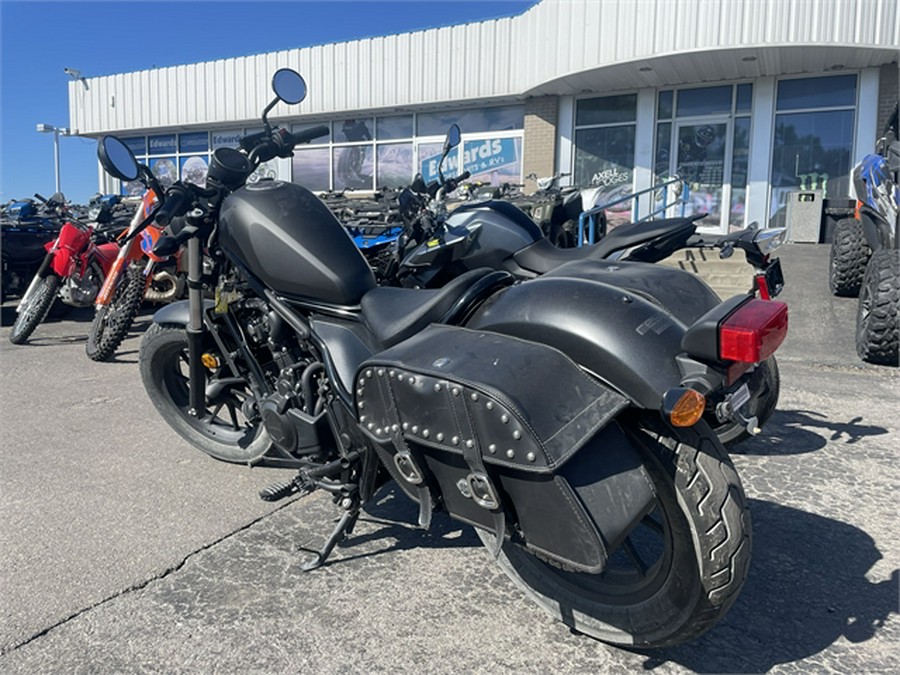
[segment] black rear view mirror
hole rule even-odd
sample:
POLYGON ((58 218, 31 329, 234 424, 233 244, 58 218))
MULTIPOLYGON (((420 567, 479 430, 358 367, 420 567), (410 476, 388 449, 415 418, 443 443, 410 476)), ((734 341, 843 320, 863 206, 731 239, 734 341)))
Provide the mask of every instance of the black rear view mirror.
POLYGON ((98 144, 98 157, 104 169, 114 177, 127 182, 136 180, 140 173, 138 162, 126 144, 114 136, 103 136, 98 144))

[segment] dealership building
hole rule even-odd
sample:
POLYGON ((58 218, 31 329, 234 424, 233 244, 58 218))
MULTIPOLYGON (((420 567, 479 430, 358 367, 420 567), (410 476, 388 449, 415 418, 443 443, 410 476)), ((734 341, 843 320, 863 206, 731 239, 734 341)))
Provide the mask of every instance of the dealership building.
MULTIPOLYGON (((450 172, 466 169, 482 182, 532 182, 525 177, 564 174, 562 184, 606 186, 610 194, 643 190, 676 175, 691 185, 689 210, 707 212, 706 229, 722 232, 749 224, 776 225, 790 219, 792 199, 845 201, 850 195, 850 170, 873 146, 898 98, 900 4, 893 0, 541 0, 519 16, 215 61, 91 78, 69 83, 70 129, 82 136, 118 135, 162 180, 204 181, 210 153, 261 127, 260 113, 272 98, 271 77, 278 68, 292 67, 307 79, 308 96, 300 105, 277 104, 269 121, 296 130, 330 124, 331 135, 297 149, 294 157, 260 166, 260 175, 296 182, 316 191, 351 189, 363 191, 408 184, 416 172, 433 178, 443 138, 452 123, 460 125, 463 141, 448 166, 450 172)), ((100 191, 129 190, 99 171, 100 191)))

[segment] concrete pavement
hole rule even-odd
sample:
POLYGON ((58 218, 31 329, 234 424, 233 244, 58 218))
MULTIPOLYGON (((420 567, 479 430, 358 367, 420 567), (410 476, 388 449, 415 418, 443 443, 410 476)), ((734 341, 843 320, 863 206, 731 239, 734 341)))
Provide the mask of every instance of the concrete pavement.
POLYGON ((36 344, 16 348, 8 343, 8 307, 0 337, 3 468, 0 474, 0 558, 3 623, 0 632, 0 671, 7 673, 62 672, 536 672, 709 672, 888 671, 894 667, 900 636, 897 613, 900 548, 896 533, 898 371, 859 362, 852 345, 854 302, 827 294, 827 246, 793 245, 782 249, 792 327, 781 352, 782 392, 779 408, 762 437, 747 442, 734 458, 750 501, 754 527, 754 560, 745 589, 728 616, 704 638, 678 648, 646 653, 616 649, 570 632, 534 607, 496 568, 470 529, 440 516, 430 533, 414 528, 415 510, 403 496, 387 489, 327 567, 304 574, 297 563, 326 536, 337 513, 326 496, 316 496, 275 508, 257 500, 256 489, 284 475, 280 472, 224 465, 191 450, 157 417, 141 389, 135 363, 138 335, 130 337, 117 363, 93 364, 83 355, 84 315, 38 328, 36 344))

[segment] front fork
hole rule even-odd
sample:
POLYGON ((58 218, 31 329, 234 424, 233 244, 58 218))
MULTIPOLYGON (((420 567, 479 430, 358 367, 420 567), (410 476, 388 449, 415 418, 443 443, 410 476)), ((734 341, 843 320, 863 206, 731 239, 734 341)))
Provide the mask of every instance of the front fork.
POLYGON ((205 416, 206 406, 206 371, 202 361, 202 354, 205 329, 203 318, 202 278, 203 274, 201 242, 199 237, 193 237, 187 241, 188 269, 189 322, 187 329, 189 368, 190 414, 201 420, 205 416))
POLYGON ((24 294, 23 294, 17 307, 17 313, 21 312, 22 308, 26 307, 29 300, 49 267, 56 250, 55 245, 45 256, 45 257, 30 283, 24 294))

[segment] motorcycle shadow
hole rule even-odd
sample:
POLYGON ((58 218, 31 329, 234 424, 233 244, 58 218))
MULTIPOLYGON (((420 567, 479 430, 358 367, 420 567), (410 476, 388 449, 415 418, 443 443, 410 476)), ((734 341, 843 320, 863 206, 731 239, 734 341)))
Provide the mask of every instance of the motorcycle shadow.
MULTIPOLYGON (((90 323, 93 319, 94 313, 93 307, 83 308, 75 308, 56 301, 42 324, 57 324, 70 321, 77 322, 86 322, 90 323)), ((0 326, 5 327, 12 326, 16 319, 19 298, 7 301, 0 309, 0 326)), ((40 331, 40 326, 36 329, 40 331)))
MULTIPOLYGON (((449 548, 480 547, 481 543, 473 528, 452 519, 442 512, 433 514, 431 526, 426 530, 418 527, 418 505, 411 500, 392 482, 380 489, 362 511, 355 531, 338 545, 341 555, 335 562, 344 563, 402 551, 423 548, 449 548), (366 545, 374 543, 381 544, 375 551, 366 545), (354 553, 353 549, 361 549, 366 552, 354 553), (384 546, 385 542, 392 540, 392 544, 384 546)), ((303 546, 297 549, 309 553, 316 553, 314 549, 303 546)))
POLYGON ((851 445, 867 437, 889 434, 888 430, 884 427, 862 424, 863 417, 857 416, 845 422, 833 420, 819 412, 806 410, 777 410, 766 424, 761 434, 745 441, 730 450, 731 454, 769 456, 803 454, 822 449, 830 442, 842 442, 851 445))
MULTIPOLYGON (((900 591, 900 569, 891 570, 889 578, 873 583, 866 575, 883 556, 868 533, 846 523, 766 501, 750 500, 754 531, 753 562, 747 582, 737 602, 720 624, 698 640, 678 647, 653 652, 636 650, 648 657, 642 664, 645 670, 651 670, 670 661, 698 672, 765 672, 776 666, 807 658, 824 650, 842 638, 852 644, 873 639, 891 615, 898 612, 897 598, 900 591)), ((852 646, 841 644, 832 660, 851 671, 856 669, 848 659, 852 646)))

